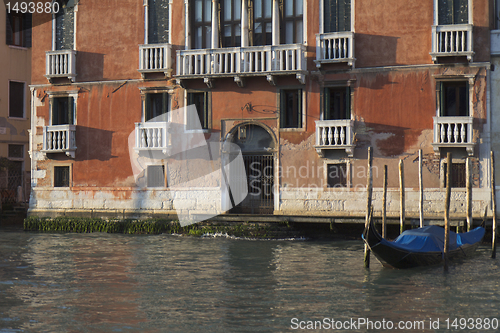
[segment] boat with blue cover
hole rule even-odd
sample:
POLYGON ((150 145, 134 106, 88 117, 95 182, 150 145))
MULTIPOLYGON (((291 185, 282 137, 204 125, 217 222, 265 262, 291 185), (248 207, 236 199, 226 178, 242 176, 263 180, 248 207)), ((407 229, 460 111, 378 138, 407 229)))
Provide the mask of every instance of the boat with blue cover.
MULTIPOLYGON (((376 229, 372 219, 363 232, 363 238, 365 242, 376 257, 384 266, 395 268, 411 268, 415 267, 435 265, 443 263, 444 257, 444 237, 445 231, 443 227, 431 225, 421 228, 404 231, 398 238, 393 241, 389 241, 383 238, 376 229)), ((449 246, 448 257, 450 261, 468 258, 473 254, 484 237, 485 231, 484 227, 478 227, 468 232, 462 233, 449 232, 449 246)))

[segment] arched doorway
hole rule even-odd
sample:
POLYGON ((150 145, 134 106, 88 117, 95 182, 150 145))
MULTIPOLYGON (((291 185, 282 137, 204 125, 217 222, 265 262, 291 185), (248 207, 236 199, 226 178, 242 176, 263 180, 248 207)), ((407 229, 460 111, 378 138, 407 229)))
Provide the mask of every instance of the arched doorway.
POLYGON ((241 150, 244 163, 248 193, 246 197, 242 202, 231 209, 230 213, 257 214, 272 214, 274 210, 274 194, 275 168, 274 164, 276 149, 276 141, 274 133, 267 126, 254 122, 246 122, 236 126, 227 134, 226 138, 227 142, 237 144, 241 150))

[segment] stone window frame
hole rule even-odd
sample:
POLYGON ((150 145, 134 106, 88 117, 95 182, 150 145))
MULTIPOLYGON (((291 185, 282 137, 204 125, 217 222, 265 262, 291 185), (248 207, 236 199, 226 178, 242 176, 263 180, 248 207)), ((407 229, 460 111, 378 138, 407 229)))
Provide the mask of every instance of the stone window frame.
POLYGON ((206 93, 206 98, 207 128, 202 128, 201 130, 195 129, 189 129, 187 125, 188 125, 187 112, 184 117, 185 132, 189 133, 190 132, 192 133, 197 132, 210 133, 212 128, 212 91, 209 89, 184 89, 184 99, 186 107, 190 105, 188 99, 188 93, 206 93))
POLYGON ((172 106, 172 102, 173 88, 167 87, 141 87, 139 89, 141 97, 141 122, 146 122, 146 96, 149 94, 165 93, 168 94, 167 117, 167 122, 172 122, 171 116, 172 106))
MULTIPOLYGON (((319 24, 319 33, 321 34, 326 33, 325 30, 324 14, 325 12, 325 1, 327 0, 320 0, 319 3, 320 13, 322 13, 322 15, 320 15, 319 24)), ((350 24, 351 26, 349 32, 354 32, 354 30, 355 24, 354 26, 355 18, 355 1, 357 0, 349 0, 351 1, 350 5, 351 9, 350 18, 350 24)))
POLYGON ((349 158, 339 158, 337 159, 324 159, 323 164, 323 170, 325 171, 322 179, 324 183, 324 188, 328 191, 340 191, 352 188, 352 160, 349 158), (346 164, 346 187, 328 187, 328 165, 334 165, 337 164, 346 164))
MULTIPOLYGON (((143 0, 144 12, 144 44, 148 44, 149 46, 149 23, 148 25, 149 19, 148 17, 149 13, 149 0, 143 0)), ((168 30, 168 39, 167 43, 170 44, 172 43, 172 14, 173 0, 164 0, 168 2, 168 13, 169 17, 168 30)))
MULTIPOLYGON (((439 11, 438 9, 440 0, 434 0, 434 25, 438 26, 439 24, 439 11)), ((473 7, 472 0, 468 0, 468 22, 464 24, 472 24, 473 26, 473 7)))
POLYGON ((348 107, 350 115, 350 120, 354 120, 354 110, 353 105, 355 90, 355 84, 356 80, 354 79, 343 81, 336 81, 326 82, 320 85, 320 116, 319 120, 326 120, 324 119, 326 104, 326 98, 325 93, 326 89, 331 88, 349 88, 349 103, 348 107))
POLYGON ((53 98, 68 97, 72 97, 73 99, 73 124, 70 125, 77 125, 77 119, 78 97, 78 90, 73 90, 69 91, 49 91, 47 92, 49 99, 49 126, 53 125, 53 98))
POLYGON ((441 117, 441 82, 457 82, 461 81, 463 82, 467 82, 468 86, 468 103, 469 117, 474 117, 475 114, 474 109, 474 105, 473 101, 474 95, 475 75, 471 74, 462 74, 458 75, 433 75, 435 80, 436 94, 436 117, 441 117))
MULTIPOLYGON (((73 9, 74 14, 73 19, 73 46, 72 50, 76 50, 77 48, 77 19, 78 7, 78 3, 76 3, 73 9)), ((52 51, 56 51, 57 49, 57 30, 56 13, 55 13, 53 14, 52 15, 52 51)), ((60 9, 62 9, 62 6, 60 6, 60 9)), ((56 1, 58 0, 54 0, 52 1, 56 1)))
MULTIPOLYGON (((445 158, 440 160, 440 184, 441 188, 445 189, 446 187, 446 175, 445 170, 447 163, 445 158)), ((453 158, 452 156, 452 165, 457 165, 459 164, 464 165, 464 179, 466 179, 466 170, 467 160, 466 158, 453 158)), ((453 184, 449 184, 452 189, 465 189, 466 187, 466 180, 463 186, 457 187, 453 186, 453 184)), ((452 178, 453 180, 453 175, 452 178)))
POLYGON ((282 132, 302 132, 306 131, 307 127, 307 116, 306 107, 307 103, 306 99, 307 99, 306 87, 303 85, 292 85, 288 86, 283 86, 279 87, 277 94, 277 102, 278 116, 279 130, 282 132), (281 128, 281 114, 282 96, 284 90, 301 90, 301 101, 300 105, 301 107, 301 126, 296 128, 281 128))
POLYGON ((52 166, 52 186, 54 189, 58 189, 71 188, 73 185, 73 177, 72 173, 73 169, 73 164, 71 163, 57 163, 52 166), (68 172, 69 172, 68 186, 56 186, 55 181, 56 166, 57 167, 67 167, 69 168, 68 172))

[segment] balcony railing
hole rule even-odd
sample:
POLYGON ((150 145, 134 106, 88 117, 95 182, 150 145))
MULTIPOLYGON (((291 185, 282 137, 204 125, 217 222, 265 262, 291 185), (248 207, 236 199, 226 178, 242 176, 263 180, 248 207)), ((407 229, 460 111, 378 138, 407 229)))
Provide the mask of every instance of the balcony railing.
POLYGON ((262 46, 210 49, 177 50, 177 75, 183 77, 230 76, 237 76, 243 74, 252 75, 281 74, 301 72, 306 70, 305 46, 301 44, 292 44, 288 45, 262 46))
POLYGON ((64 153, 69 156, 74 158, 76 149, 76 125, 53 125, 51 126, 45 126, 43 129, 43 153, 64 153))
POLYGON ((76 75, 76 50, 60 50, 56 51, 46 51, 46 78, 50 80, 54 78, 65 77, 69 79, 74 82, 76 75))
POLYGON ((316 143, 315 147, 318 153, 322 156, 324 156, 324 149, 345 149, 348 155, 352 157, 354 148, 353 139, 353 121, 348 119, 344 120, 326 120, 316 121, 316 143))
POLYGON ((354 33, 349 31, 346 32, 338 32, 319 34, 316 35, 316 60, 315 60, 317 67, 321 67, 321 64, 328 63, 334 63, 347 62, 351 67, 354 62, 354 33))
POLYGON ((473 24, 458 24, 456 25, 441 25, 432 27, 432 50, 431 55, 433 61, 436 61, 437 57, 444 56, 466 56, 470 62, 474 54, 473 49, 473 24))
POLYGON ((139 45, 139 72, 144 75, 145 73, 160 72, 166 73, 164 75, 170 76, 172 68, 171 51, 171 44, 146 44, 142 45, 139 45))
POLYGON ((439 153, 439 148, 452 147, 465 147, 469 155, 473 155, 473 150, 474 146, 473 139, 473 118, 466 116, 464 117, 434 117, 434 141, 433 146, 435 151, 439 153))
POLYGON ((136 123, 135 136, 135 149, 140 151, 155 150, 160 150, 166 153, 169 147, 170 139, 168 134, 169 122, 144 122, 140 123, 136 123))

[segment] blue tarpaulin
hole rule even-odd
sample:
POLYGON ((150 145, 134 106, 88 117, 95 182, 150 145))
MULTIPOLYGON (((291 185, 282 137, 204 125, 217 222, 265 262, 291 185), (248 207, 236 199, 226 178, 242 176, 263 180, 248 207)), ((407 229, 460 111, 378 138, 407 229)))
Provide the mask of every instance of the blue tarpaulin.
MULTIPOLYGON (((427 226, 422 228, 404 231, 397 239, 392 242, 383 240, 384 243, 412 252, 443 252, 444 246, 444 228, 437 226, 427 226)), ((469 232, 457 234, 457 233, 450 231, 449 236, 449 251, 453 250, 465 244, 472 244, 482 240, 486 229, 479 227, 469 232)))

